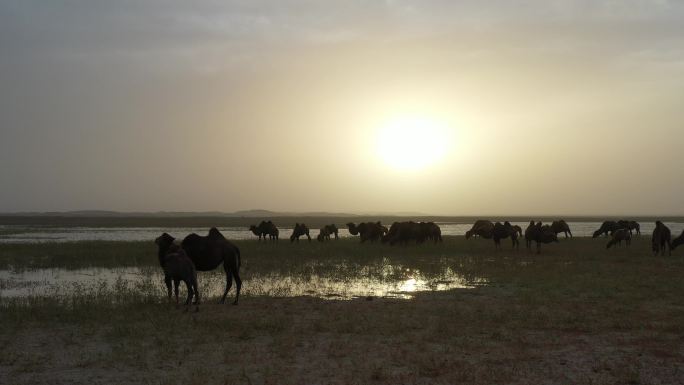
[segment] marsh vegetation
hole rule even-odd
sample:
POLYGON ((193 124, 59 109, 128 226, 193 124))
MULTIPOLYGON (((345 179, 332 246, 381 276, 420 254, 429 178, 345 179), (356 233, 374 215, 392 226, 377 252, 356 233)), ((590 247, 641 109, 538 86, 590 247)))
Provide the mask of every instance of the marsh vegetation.
POLYGON ((605 239, 574 238, 546 247, 541 255, 521 249, 494 251, 491 241, 446 236, 442 244, 396 247, 379 244, 359 244, 358 240, 272 244, 254 241, 236 241, 243 255, 244 300, 235 308, 216 305, 224 281, 220 273, 199 273, 200 285, 216 285, 218 292, 209 290, 200 313, 183 313, 167 302, 153 242, 101 242, 5 245, 0 253, 0 267, 17 272, 55 268, 76 271, 83 269, 119 269, 124 266, 147 275, 144 279, 127 281, 123 278, 99 285, 67 285, 68 295, 33 295, 15 298, 0 297, 0 342, 5 347, 0 354, 0 383, 83 383, 104 382, 165 384, 370 383, 556 383, 633 384, 680 383, 684 372, 684 308, 680 305, 684 294, 684 259, 679 249, 670 257, 652 256, 648 237, 636 237, 629 248, 604 249, 605 239), (406 296, 345 296, 335 301, 316 292, 249 290, 267 277, 290 277, 285 286, 326 280, 350 285, 364 279, 398 283, 415 277, 436 283, 446 275, 463 279, 464 287, 422 287, 425 291, 405 291, 406 296))

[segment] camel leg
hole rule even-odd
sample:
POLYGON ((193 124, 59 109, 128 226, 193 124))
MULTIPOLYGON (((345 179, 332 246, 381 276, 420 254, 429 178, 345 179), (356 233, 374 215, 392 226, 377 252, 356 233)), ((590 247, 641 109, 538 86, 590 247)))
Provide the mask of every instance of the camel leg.
POLYGON ((190 283, 186 281, 186 287, 188 292, 185 304, 185 310, 183 311, 187 312, 189 309, 190 304, 192 299, 194 295, 193 289, 193 285, 190 283))
POLYGON ((176 306, 180 305, 179 304, 179 287, 180 281, 178 280, 174 280, 174 290, 176 302, 176 306))
POLYGON ((200 297, 200 293, 197 281, 195 276, 193 283, 194 293, 196 309, 194 310, 197 312, 199 311, 200 297))
POLYGON ((224 304, 227 294, 232 286, 233 276, 231 269, 228 267, 224 267, 224 268, 226 275, 226 285, 224 293, 220 302, 220 304, 224 304))
POLYGON ((233 275, 235 279, 236 285, 236 295, 235 300, 232 305, 237 305, 238 303, 240 293, 241 289, 242 283, 241 279, 239 275, 239 268, 238 270, 237 266, 233 272, 233 275))
POLYGON ((170 276, 165 276, 165 279, 164 279, 166 287, 167 287, 168 299, 170 303, 172 299, 172 280, 170 276))

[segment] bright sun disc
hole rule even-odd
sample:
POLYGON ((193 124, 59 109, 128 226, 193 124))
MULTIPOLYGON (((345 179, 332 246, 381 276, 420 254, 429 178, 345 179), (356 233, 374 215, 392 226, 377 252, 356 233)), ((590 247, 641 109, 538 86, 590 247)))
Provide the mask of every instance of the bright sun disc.
POLYGON ((387 165, 400 170, 415 170, 422 169, 437 162, 446 155, 448 140, 448 131, 446 126, 435 121, 422 118, 403 118, 391 121, 380 129, 378 137, 378 154, 387 165))

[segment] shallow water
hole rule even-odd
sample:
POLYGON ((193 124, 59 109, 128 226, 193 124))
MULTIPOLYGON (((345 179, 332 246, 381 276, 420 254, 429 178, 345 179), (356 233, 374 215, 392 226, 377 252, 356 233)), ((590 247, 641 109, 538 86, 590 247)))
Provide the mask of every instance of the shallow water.
MULTIPOLYGON (((445 268, 438 274, 427 275, 417 271, 389 265, 379 274, 370 274, 362 269, 356 277, 342 277, 313 274, 287 276, 276 274, 255 274, 243 278, 243 285, 241 295, 270 296, 275 297, 310 296, 333 299, 345 299, 370 296, 378 297, 411 298, 413 293, 421 291, 439 291, 457 288, 470 288, 484 281, 469 282, 449 268, 445 268)), ((123 288, 138 290, 145 294, 166 296, 166 289, 163 283, 163 276, 159 268, 149 267, 145 268, 119 268, 113 269, 91 268, 75 270, 55 269, 40 269, 16 271, 0 270, 0 297, 8 298, 35 297, 68 297, 75 294, 88 294, 111 291, 123 288)), ((223 294, 225 286, 225 276, 221 271, 197 273, 202 297, 217 297, 223 294)), ((235 295, 234 286, 229 293, 229 298, 235 295)), ((181 297, 187 292, 182 284, 181 297)))
MULTIPOLYGON (((30 243, 53 242, 94 241, 151 241, 165 231, 177 238, 182 238, 191 233, 206 234, 208 228, 186 228, 138 227, 120 227, 116 228, 104 227, 59 227, 37 226, 6 226, 0 226, 0 243, 30 243)), ((601 223, 597 222, 568 222, 574 236, 586 237, 591 236, 594 231, 599 228, 601 223)), ((230 240, 257 239, 246 227, 226 227, 218 229, 230 240)), ((443 235, 463 235, 471 228, 472 224, 452 223, 439 223, 443 235)), ((674 222, 666 222, 674 234, 680 234, 684 227, 684 223, 674 222)), ((653 231, 654 223, 644 221, 641 225, 642 234, 648 235, 653 231)), ((281 239, 288 239, 292 232, 292 228, 281 228, 281 239)), ((340 237, 350 237, 348 230, 340 228, 340 237)), ((524 230, 527 226, 527 222, 512 222, 512 224, 521 226, 524 230)), ((312 239, 318 234, 318 229, 311 229, 312 239)))

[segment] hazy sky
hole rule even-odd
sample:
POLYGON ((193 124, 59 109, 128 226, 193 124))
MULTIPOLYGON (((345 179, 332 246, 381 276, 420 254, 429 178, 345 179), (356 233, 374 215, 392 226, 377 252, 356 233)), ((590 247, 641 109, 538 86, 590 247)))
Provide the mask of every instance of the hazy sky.
POLYGON ((684 2, 663 0, 501 1, 199 1, 110 0, 64 1, 0 0, 0 211, 106 209, 127 211, 268 209, 294 211, 417 211, 439 214, 683 214, 684 183, 681 154, 684 149, 684 2), (446 148, 444 157, 418 170, 408 170, 389 166, 378 153, 380 134, 392 121, 408 116, 436 123, 448 132, 435 139, 446 148))

